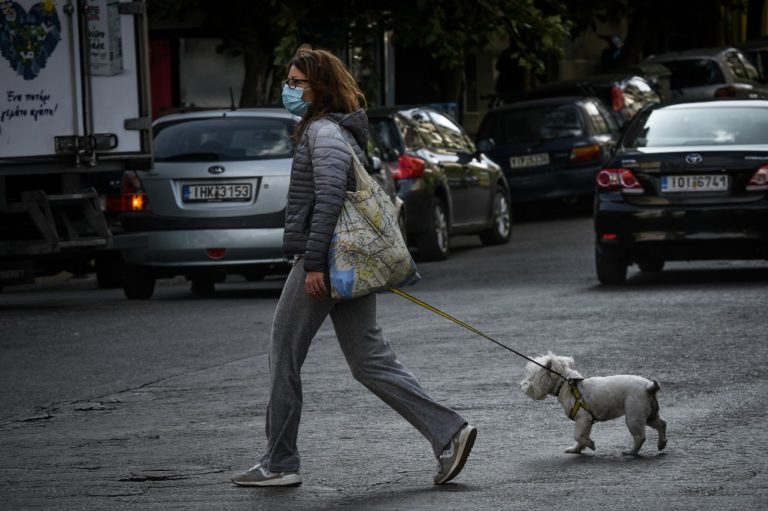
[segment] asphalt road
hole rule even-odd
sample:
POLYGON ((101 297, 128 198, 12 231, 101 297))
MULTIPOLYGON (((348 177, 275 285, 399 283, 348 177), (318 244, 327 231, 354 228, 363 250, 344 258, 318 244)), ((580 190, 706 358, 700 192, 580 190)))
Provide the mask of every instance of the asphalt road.
POLYGON ((430 483, 436 466, 427 443, 403 420, 352 379, 328 323, 315 340, 303 370, 305 404, 300 436, 304 485, 293 489, 250 489, 231 486, 229 474, 253 465, 261 453, 267 386, 268 333, 281 282, 228 282, 210 299, 193 298, 181 280, 163 282, 151 301, 126 301, 119 290, 96 290, 93 279, 71 280, 59 277, 30 286, 5 289, 0 299, 0 509, 98 509, 227 510, 284 509, 462 510, 466 509, 701 510, 765 509, 768 501, 766 410, 768 403, 768 262, 674 263, 659 275, 644 275, 633 269, 625 287, 598 287, 593 268, 591 219, 587 215, 528 220, 516 225, 510 245, 484 248, 474 237, 457 238, 449 261, 418 265, 424 281, 408 291, 531 356, 549 351, 573 357, 584 376, 632 373, 659 380, 661 413, 668 423, 669 447, 660 455, 653 430, 637 459, 619 454, 631 441, 622 419, 595 425, 592 436, 598 449, 585 455, 567 455, 574 428, 554 399, 534 403, 518 390, 525 361, 392 294, 379 297, 379 320, 399 356, 435 398, 455 408, 479 428, 478 441, 463 473, 453 483, 437 488, 430 483))

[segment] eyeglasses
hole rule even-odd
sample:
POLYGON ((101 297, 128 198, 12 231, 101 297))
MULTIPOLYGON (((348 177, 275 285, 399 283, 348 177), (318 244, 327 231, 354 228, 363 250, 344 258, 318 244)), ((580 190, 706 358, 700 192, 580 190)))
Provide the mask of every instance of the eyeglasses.
POLYGON ((290 89, 295 89, 299 83, 309 83, 309 80, 299 79, 287 79, 282 82, 283 85, 287 85, 290 89))

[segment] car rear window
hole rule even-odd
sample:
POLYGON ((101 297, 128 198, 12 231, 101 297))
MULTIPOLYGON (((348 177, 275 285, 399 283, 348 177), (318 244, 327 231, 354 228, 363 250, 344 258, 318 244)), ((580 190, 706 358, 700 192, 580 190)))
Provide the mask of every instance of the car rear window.
POLYGON ((479 131, 478 140, 492 138, 497 145, 504 145, 533 142, 540 140, 548 140, 581 136, 584 131, 576 108, 572 105, 567 104, 509 110, 504 110, 488 114, 479 131))
POLYGON ((154 126, 154 153, 156 161, 241 161, 288 158, 292 157, 294 146, 291 135, 295 126, 294 120, 285 119, 249 117, 222 117, 174 121, 154 126))
POLYGON ((764 145, 768 139, 768 109, 751 107, 719 107, 706 108, 662 109, 643 113, 628 128, 623 144, 627 148, 699 145, 764 145))
POLYGON ((725 83, 725 79, 721 69, 715 61, 710 59, 685 59, 661 63, 671 70, 670 82, 670 86, 673 90, 700 86, 715 85, 725 83))

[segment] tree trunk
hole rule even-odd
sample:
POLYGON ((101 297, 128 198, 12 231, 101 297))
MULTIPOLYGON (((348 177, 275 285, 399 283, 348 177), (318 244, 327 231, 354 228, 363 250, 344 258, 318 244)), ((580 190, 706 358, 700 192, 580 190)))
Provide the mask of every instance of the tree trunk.
POLYGON ((243 108, 261 106, 270 103, 271 99, 270 97, 272 78, 271 52, 268 53, 259 48, 248 47, 244 49, 244 59, 245 73, 239 106, 243 108))

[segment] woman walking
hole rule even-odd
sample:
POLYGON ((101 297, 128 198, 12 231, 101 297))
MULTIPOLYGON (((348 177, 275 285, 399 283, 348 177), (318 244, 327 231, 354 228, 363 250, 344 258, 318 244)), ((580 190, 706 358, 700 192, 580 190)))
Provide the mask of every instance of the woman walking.
POLYGON ((270 352, 271 389, 266 416, 267 447, 258 464, 232 478, 233 483, 244 486, 294 486, 302 483, 297 439, 302 403, 300 372, 311 342, 326 317, 330 315, 342 351, 354 377, 412 424, 430 442, 439 465, 434 484, 446 483, 461 471, 476 438, 476 429, 454 411, 437 403, 427 395, 413 375, 399 362, 376 321, 376 294, 354 299, 338 301, 331 298, 328 276, 328 253, 330 241, 347 192, 355 189, 354 171, 348 143, 363 162, 368 133, 365 99, 354 79, 339 59, 326 50, 299 50, 288 65, 288 76, 283 85, 283 104, 291 112, 302 117, 294 135, 297 142, 288 194, 283 250, 286 256, 293 259, 293 265, 279 300, 272 325, 270 352))

